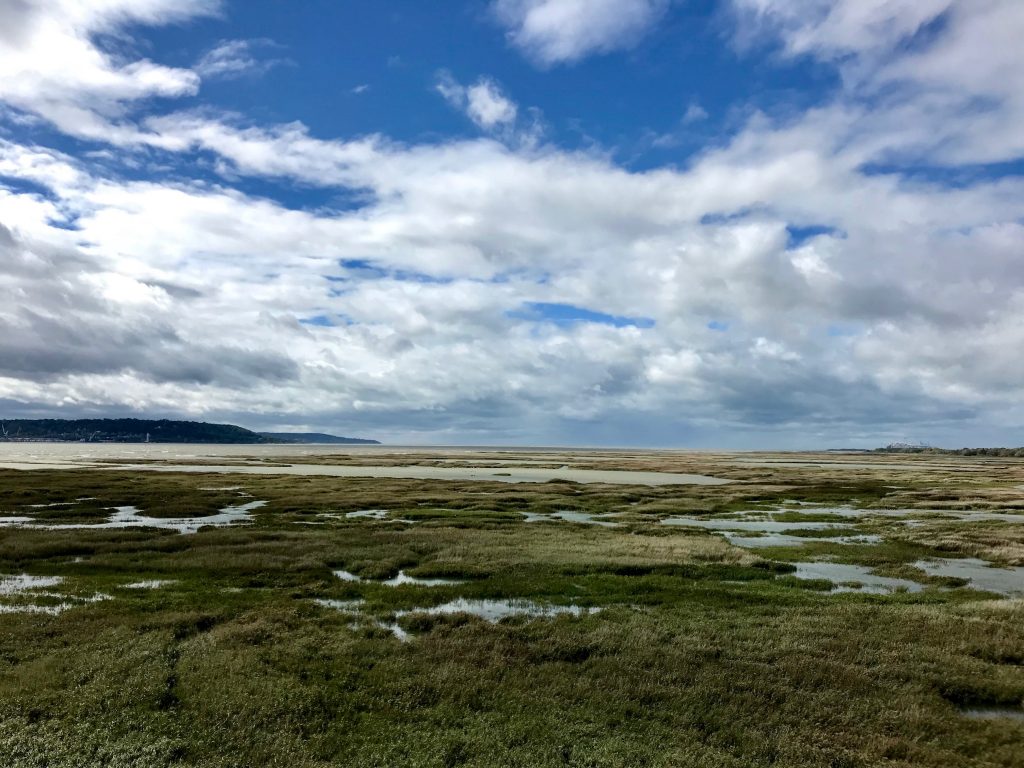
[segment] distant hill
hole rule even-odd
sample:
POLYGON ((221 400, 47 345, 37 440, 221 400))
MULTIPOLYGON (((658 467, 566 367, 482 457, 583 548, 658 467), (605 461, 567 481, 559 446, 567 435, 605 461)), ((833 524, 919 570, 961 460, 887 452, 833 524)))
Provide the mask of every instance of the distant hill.
POLYGON ((37 441, 142 443, 254 444, 331 442, 336 443, 376 443, 376 441, 305 433, 259 433, 234 425, 172 420, 113 419, 16 419, 0 421, 0 441, 37 441))
POLYGON ((344 437, 323 433, 259 432, 260 436, 270 441, 276 442, 320 444, 369 444, 380 445, 378 440, 344 437))

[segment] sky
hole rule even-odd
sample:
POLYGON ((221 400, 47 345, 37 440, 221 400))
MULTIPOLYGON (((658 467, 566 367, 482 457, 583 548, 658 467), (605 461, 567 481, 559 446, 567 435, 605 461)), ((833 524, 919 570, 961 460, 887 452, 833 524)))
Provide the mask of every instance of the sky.
POLYGON ((951 447, 1024 444, 1024 5, 1015 0, 352 0, 0 0, 0 410, 7 418, 127 416, 233 422, 254 429, 326 431, 409 444, 602 445, 744 449, 866 447, 907 440, 951 447))

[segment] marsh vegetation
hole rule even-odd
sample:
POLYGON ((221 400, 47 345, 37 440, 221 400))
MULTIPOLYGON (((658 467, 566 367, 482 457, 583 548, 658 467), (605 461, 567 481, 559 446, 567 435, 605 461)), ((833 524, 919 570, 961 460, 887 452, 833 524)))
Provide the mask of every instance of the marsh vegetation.
MULTIPOLYGON (((823 466, 747 465, 728 455, 597 452, 558 455, 555 466, 706 475, 730 479, 727 485, 640 485, 166 472, 78 469, 0 470, 0 754, 10 766, 803 766, 1021 766, 1024 755, 1024 461, 945 457, 937 468, 921 456, 883 456, 875 468, 823 466), (118 507, 151 525, 111 526, 118 507)), ((500 455, 409 454, 406 462, 546 462, 550 454, 505 452, 500 455)), ((321 460, 359 463, 356 453, 321 460)))

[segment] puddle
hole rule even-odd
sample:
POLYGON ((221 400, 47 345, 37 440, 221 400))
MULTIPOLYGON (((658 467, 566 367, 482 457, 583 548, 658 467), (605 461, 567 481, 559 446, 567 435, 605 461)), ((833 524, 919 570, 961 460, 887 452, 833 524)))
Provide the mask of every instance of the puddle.
POLYGON ((348 600, 326 599, 315 599, 314 602, 319 605, 341 611, 350 612, 358 612, 365 602, 360 599, 348 600))
POLYGON ((968 719, 983 720, 1011 720, 1024 722, 1024 710, 1018 708, 991 706, 978 706, 966 708, 961 710, 961 714, 968 719))
POLYGON ((945 558, 919 561, 913 564, 930 575, 967 579, 971 588, 998 593, 1010 597, 1024 597, 1024 567, 1000 568, 980 559, 972 558, 957 559, 945 558))
MULTIPOLYGON (((511 616, 525 616, 533 618, 545 618, 561 615, 584 616, 597 613, 601 608, 542 604, 522 599, 470 599, 460 598, 437 606, 398 611, 393 614, 393 621, 386 621, 363 615, 364 600, 314 599, 316 604, 346 613, 370 622, 376 626, 389 631, 402 642, 411 640, 411 635, 398 624, 398 620, 405 616, 415 614, 452 615, 462 613, 472 614, 493 624, 511 616)), ((356 629, 361 625, 355 621, 351 626, 356 629)))
MULTIPOLYGON (((847 518, 858 519, 873 517, 889 517, 905 519, 911 524, 919 524, 932 521, 941 522, 943 518, 950 520, 973 522, 997 521, 1024 524, 1024 514, 993 512, 982 510, 966 510, 899 508, 890 509, 858 508, 847 506, 832 507, 815 505, 808 502, 803 502, 796 508, 784 507, 766 512, 786 512, 796 514, 829 514, 847 518)), ((749 511, 742 514, 757 514, 759 511, 749 511)))
POLYGON ((778 533, 755 537, 742 535, 727 531, 722 533, 731 544, 748 549, 756 548, 802 546, 812 542, 823 542, 842 545, 867 544, 877 544, 883 542, 883 537, 876 535, 862 535, 831 537, 802 537, 778 533))
POLYGON ((599 608, 590 608, 573 605, 561 605, 543 604, 521 599, 472 599, 460 598, 434 607, 395 612, 397 618, 415 613, 425 613, 433 615, 449 615, 461 613, 467 613, 493 623, 512 616, 545 617, 567 614, 579 617, 598 612, 599 608))
POLYGON ((359 518, 364 518, 378 520, 386 520, 388 513, 388 509, 368 509, 366 510, 360 510, 346 513, 345 517, 350 519, 359 518))
POLYGON ((812 580, 824 579, 833 583, 832 592, 855 592, 881 594, 890 594, 898 591, 919 592, 925 587, 921 584, 910 580, 880 576, 872 573, 869 568, 857 565, 821 562, 806 562, 802 563, 794 563, 797 569, 792 575, 799 579, 812 580))
POLYGON ((616 527, 621 524, 599 519, 617 515, 618 513, 601 514, 587 513, 570 510, 560 510, 552 513, 519 512, 527 523, 550 521, 558 519, 568 522, 606 527, 616 527))
POLYGON ((404 571, 399 571, 397 576, 382 582, 385 585, 394 587, 408 584, 428 587, 457 585, 465 583, 465 581, 436 578, 419 578, 407 575, 404 571))
MULTIPOLYGON (((57 524, 40 524, 30 518, 18 518, 19 522, 12 524, 19 527, 36 528, 46 530, 92 530, 138 528, 142 527, 175 530, 181 534, 193 534, 205 526, 222 527, 252 521, 251 511, 265 505, 266 501, 254 501, 241 505, 224 507, 217 514, 203 517, 175 518, 146 517, 134 506, 115 507, 109 520, 105 523, 57 524)), ((0 518, 0 526, 4 525, 5 518, 0 518)))
POLYGON ((377 582, 366 580, 348 571, 342 570, 337 570, 333 572, 335 576, 343 581, 350 582, 376 583, 388 586, 395 587, 405 585, 412 585, 430 587, 456 585, 466 583, 463 581, 436 578, 420 578, 411 576, 400 570, 398 574, 390 579, 377 582))
POLYGON ((57 586, 63 582, 63 578, 58 576, 34 576, 26 574, 7 576, 0 576, 0 595, 7 596, 20 594, 30 590, 57 586))
POLYGON ((128 589, 157 589, 178 583, 176 580, 146 580, 123 585, 123 588, 128 589))
POLYGON ((45 614, 55 616, 77 606, 112 599, 110 595, 99 593, 85 597, 62 594, 43 590, 60 585, 64 581, 61 576, 44 577, 22 574, 9 576, 0 576, 0 596, 12 598, 29 598, 36 599, 43 598, 60 601, 53 604, 29 603, 0 603, 0 614, 29 613, 45 614))
POLYGON ((705 519, 689 517, 670 517, 661 521, 662 525, 684 526, 719 531, 745 531, 771 533, 779 533, 796 530, 822 530, 851 528, 853 523, 815 522, 779 522, 768 520, 705 519))
POLYGON ((605 514, 599 514, 587 513, 569 510, 561 510, 552 514, 553 517, 569 522, 607 527, 616 527, 620 524, 600 519, 601 518, 613 516, 617 513, 605 514))

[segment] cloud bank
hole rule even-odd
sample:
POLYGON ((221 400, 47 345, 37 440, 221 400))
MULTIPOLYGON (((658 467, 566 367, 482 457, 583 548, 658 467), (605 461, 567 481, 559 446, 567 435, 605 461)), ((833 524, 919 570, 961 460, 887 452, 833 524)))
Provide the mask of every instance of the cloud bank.
MULTIPOLYGON (((633 172, 602 153, 506 140, 519 112, 510 96, 487 77, 467 87, 443 77, 436 89, 485 133, 481 138, 402 143, 384 136, 317 138, 301 123, 262 125, 214 110, 134 109, 139 98, 194 93, 203 75, 101 51, 92 35, 131 23, 159 24, 217 11, 211 3, 97 3, 92 13, 63 16, 53 3, 20 3, 4 34, 0 98, 23 120, 39 120, 118 152, 68 153, 27 140, 0 139, 0 284, 11 299, 0 308, 0 396, 13 412, 139 412, 231 419, 258 427, 340 425, 396 440, 766 444, 832 444, 911 436, 999 433, 1024 418, 1024 273, 1024 181, 1017 175, 975 173, 953 185, 937 170, 1019 159, 1024 152, 1013 126, 1024 104, 1011 44, 989 44, 981 61, 967 55, 984 35, 1007 40, 1024 14, 1013 2, 834 3, 734 0, 735 46, 772 46, 780 57, 812 56, 839 68, 843 82, 833 99, 780 121, 755 112, 727 142, 699 153, 688 165, 633 172), (346 193, 346 204, 298 208, 245 189, 249 179, 346 193), (46 69, 50 46, 72 44, 91 65, 42 98, 65 64, 46 69)), ((610 48, 591 30, 582 44, 558 43, 547 64, 610 48)), ((575 12, 576 3, 499 3, 522 11, 575 12)), ((636 12, 648 25, 661 6, 640 2, 636 12)))

